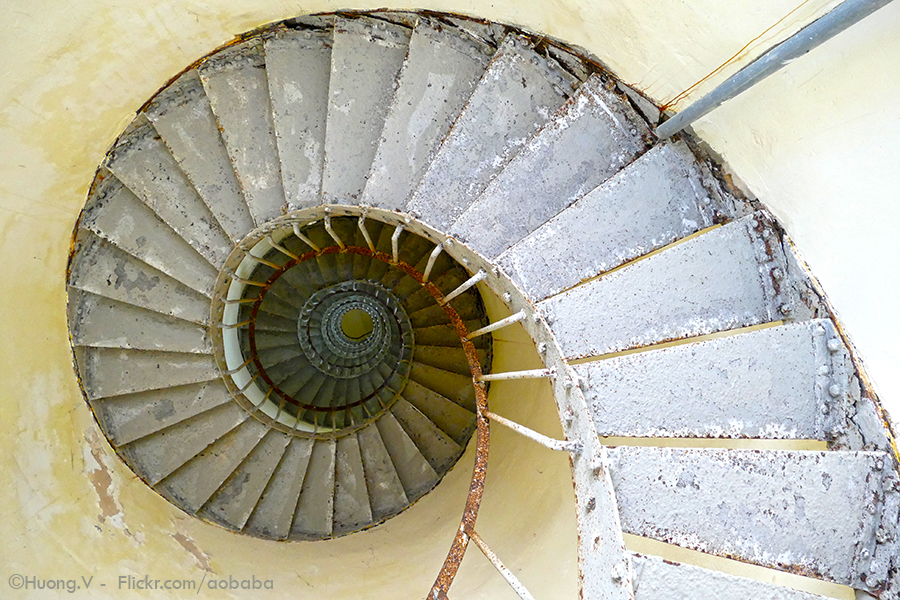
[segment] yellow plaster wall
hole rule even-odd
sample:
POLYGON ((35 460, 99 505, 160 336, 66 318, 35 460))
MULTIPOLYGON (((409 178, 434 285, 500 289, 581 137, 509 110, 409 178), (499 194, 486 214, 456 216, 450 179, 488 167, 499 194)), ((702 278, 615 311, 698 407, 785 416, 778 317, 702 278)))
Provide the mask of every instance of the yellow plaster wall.
MULTIPOLYGON (((369 597, 362 584, 386 590, 381 597, 407 597, 427 588, 451 539, 462 505, 472 457, 464 457, 439 490, 386 527, 329 544, 273 544, 240 537, 184 516, 144 486, 115 458, 93 422, 75 383, 66 333, 64 273, 71 230, 98 161, 141 103, 181 68, 243 31, 290 15, 348 7, 336 2, 136 1, 0 0, 0 251, 5 269, 0 287, 2 382, 0 441, 0 556, 2 597, 47 598, 46 592, 10 595, 5 579, 13 573, 63 579, 94 576, 90 598, 148 597, 146 593, 117 590, 117 576, 130 574, 198 580, 202 577, 273 578, 276 590, 265 597, 369 597)), ((896 3, 700 122, 697 131, 784 223, 834 301, 889 407, 900 407, 900 371, 890 353, 900 327, 887 316, 897 297, 900 248, 897 234, 900 123, 890 102, 900 91, 895 57, 900 56, 900 3, 896 3)), ((520 24, 588 48, 625 79, 661 101, 670 101, 800 4, 769 0, 738 5, 711 0, 610 2, 595 0, 504 0, 491 3, 453 0, 420 4, 520 24)), ((567 469, 555 456, 527 455, 535 471, 521 474, 516 441, 499 432, 485 508, 484 537, 523 566, 541 568, 546 556, 557 557, 562 591, 574 589, 571 497, 567 469), (511 509, 510 498, 523 489, 536 490, 523 505, 511 509), (533 526, 558 533, 544 540, 526 537, 533 526)), ((485 583, 488 571, 477 554, 466 559, 458 582, 464 598, 503 598, 503 584, 485 583)), ((750 54, 826 10, 834 1, 810 0, 748 49, 750 54)), ((501 398, 496 402, 535 427, 554 416, 540 402, 520 415, 501 398)), ((540 597, 562 597, 552 578, 524 577, 540 597)), ((702 93, 740 65, 740 60, 698 89, 702 93)), ((353 8, 377 8, 378 2, 355 2, 353 8)), ((205 597, 247 597, 223 591, 205 597)), ((524 392, 511 383, 509 399, 524 392)), ((528 388, 537 401, 541 390, 528 388)))

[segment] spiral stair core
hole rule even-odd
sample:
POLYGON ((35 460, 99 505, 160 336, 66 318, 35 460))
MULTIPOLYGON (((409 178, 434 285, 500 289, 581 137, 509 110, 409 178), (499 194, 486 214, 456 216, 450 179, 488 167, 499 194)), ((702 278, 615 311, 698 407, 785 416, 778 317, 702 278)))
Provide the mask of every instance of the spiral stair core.
POLYGON ((687 138, 654 142, 655 108, 597 64, 560 43, 498 24, 432 13, 377 12, 298 17, 249 33, 183 71, 142 108, 101 164, 75 232, 68 279, 70 335, 86 400, 113 448, 147 484, 183 511, 228 529, 269 540, 326 540, 368 529, 413 508, 473 446, 476 461, 460 527, 431 590, 409 590, 412 595, 447 598, 466 548, 479 547, 522 599, 531 595, 476 532, 476 519, 487 472, 491 422, 570 456, 577 518, 579 584, 584 598, 817 598, 810 593, 627 551, 623 533, 851 587, 881 598, 897 598, 899 493, 891 435, 821 295, 772 216, 726 184, 718 168, 687 138), (548 439, 491 411, 489 387, 511 379, 545 380, 552 387, 564 439, 548 439), (495 334, 507 327, 527 332, 543 368, 493 370, 495 334), (672 447, 677 440, 741 440, 743 448, 672 447), (789 440, 819 440, 828 450, 777 449, 789 440))

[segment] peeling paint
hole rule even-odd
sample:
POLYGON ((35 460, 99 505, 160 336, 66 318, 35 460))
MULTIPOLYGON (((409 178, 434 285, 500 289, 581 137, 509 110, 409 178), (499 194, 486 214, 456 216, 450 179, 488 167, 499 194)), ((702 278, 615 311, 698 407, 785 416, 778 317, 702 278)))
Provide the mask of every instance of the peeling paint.
POLYGON ((199 567, 205 571, 211 573, 215 572, 210 565, 210 556, 201 550, 193 540, 181 533, 169 534, 177 543, 195 559, 199 567))

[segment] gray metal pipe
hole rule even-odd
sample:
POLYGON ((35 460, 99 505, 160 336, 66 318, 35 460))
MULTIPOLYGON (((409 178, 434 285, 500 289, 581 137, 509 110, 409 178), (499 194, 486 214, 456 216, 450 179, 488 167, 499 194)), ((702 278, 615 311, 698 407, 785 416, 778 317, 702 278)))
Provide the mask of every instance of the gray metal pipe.
POLYGON ((806 26, 791 37, 775 46, 746 66, 710 92, 656 128, 656 134, 659 139, 664 139, 678 132, 725 102, 736 96, 791 62, 892 1, 893 0, 846 0, 830 12, 806 26))

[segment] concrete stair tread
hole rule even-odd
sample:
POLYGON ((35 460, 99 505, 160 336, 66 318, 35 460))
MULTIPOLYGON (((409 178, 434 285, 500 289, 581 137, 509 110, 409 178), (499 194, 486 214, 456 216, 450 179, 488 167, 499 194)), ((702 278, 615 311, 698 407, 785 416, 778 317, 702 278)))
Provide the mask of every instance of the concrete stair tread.
POLYGON ((71 268, 70 287, 156 312, 199 324, 207 324, 209 319, 208 299, 200 293, 138 259, 92 233, 85 230, 79 230, 76 242, 77 252, 71 268))
POLYGON ((140 115, 119 139, 107 163, 107 168, 161 219, 216 268, 221 266, 231 249, 231 241, 214 216, 197 192, 151 124, 140 115))
POLYGON ((511 34, 500 47, 475 90, 442 144, 407 206, 407 211, 414 211, 424 220, 440 230, 446 230, 489 184, 491 179, 522 149, 525 143, 562 105, 578 85, 572 76, 535 53, 524 39, 511 34))
POLYGON ((144 391, 153 390, 214 379, 218 374, 212 355, 204 354, 168 352, 97 347, 80 347, 76 350, 81 354, 81 376, 90 399, 101 398, 144 391))
POLYGON ((744 577, 737 577, 720 572, 660 558, 631 553, 631 560, 635 575, 634 585, 635 591, 635 600, 688 600, 699 597, 714 597, 724 600, 742 600, 748 598, 769 598, 773 600, 824 600, 824 596, 809 593, 744 577))
POLYGON ((257 40, 236 45, 204 62, 198 67, 201 79, 220 129, 227 150, 254 222, 258 225, 281 214, 286 205, 281 177, 281 167, 275 135, 265 64, 264 50, 257 40))
POLYGON ((69 294, 75 312, 69 316, 72 324, 72 344, 79 346, 86 346, 140 350, 152 350, 204 354, 212 354, 212 347, 205 327, 194 323, 86 292, 74 291, 69 294))
POLYGON ((543 301, 537 307, 551 323, 551 327, 568 358, 594 356, 662 342, 775 321, 786 316, 779 308, 785 305, 799 306, 788 289, 777 294, 771 272, 776 269, 785 270, 785 258, 779 247, 767 245, 765 240, 776 235, 758 213, 728 224, 607 275, 543 301), (599 323, 594 317, 601 314, 605 317, 599 323))
POLYGON ((731 210, 712 179, 683 142, 665 142, 653 148, 501 254, 496 260, 532 299, 543 299, 617 267, 629 261, 709 227, 730 216, 731 210), (589 246, 592 252, 581 251, 589 246))
POLYGON ((157 215, 111 174, 107 172, 92 192, 79 224, 81 228, 88 230, 144 263, 165 273, 186 286, 208 296, 216 279, 216 269, 177 233, 162 222, 157 215))
POLYGON ((349 19, 339 18, 335 24, 328 109, 328 123, 325 142, 325 162, 322 177, 323 198, 330 203, 358 204, 377 147, 377 143, 394 93, 396 82, 409 48, 410 30, 403 26, 362 17, 349 19))
POLYGON ((198 512, 259 443, 269 430, 265 425, 254 419, 250 418, 216 440, 187 462, 156 484, 155 488, 165 496, 172 496, 190 512, 198 512))
POLYGON ((265 42, 266 68, 273 115, 273 119, 284 186, 284 194, 290 211, 317 205, 320 201, 325 145, 325 136, 331 67, 332 32, 328 30, 310 31, 287 30, 279 32, 265 42))
POLYGON ((450 227, 450 232, 486 257, 493 258, 530 233, 631 162, 646 149, 651 132, 627 103, 606 89, 604 78, 594 74, 559 111, 497 175, 484 191, 450 227))
POLYGON ((218 124, 210 106, 196 69, 191 69, 182 75, 169 87, 156 96, 148 108, 146 114, 169 149, 180 167, 231 240, 237 242, 245 233, 253 228, 254 224, 218 128, 218 124))
POLYGON ((781 439, 826 439, 834 424, 842 420, 840 401, 853 385, 849 357, 829 320, 817 320, 797 323, 579 365, 573 368, 584 383, 586 399, 591 410, 598 434, 608 436, 776 438, 781 439), (830 394, 831 386, 836 386, 837 399, 830 394), (837 344, 834 352, 829 349, 828 343, 837 344))
POLYGON ((314 439, 293 437, 290 441, 252 513, 245 524, 244 531, 254 534, 276 539, 287 539, 290 534, 302 487, 305 478, 312 449, 315 443, 314 439))
POLYGON ((875 452, 822 452, 620 447, 610 451, 611 474, 624 532, 661 539, 681 546, 777 569, 801 570, 844 585, 857 585, 861 562, 866 569, 875 551, 875 539, 868 534, 877 528, 881 517, 867 508, 882 493, 882 478, 870 476, 879 471, 878 460, 883 466, 886 454, 875 452), (784 506, 797 506, 797 511, 785 511, 784 506))
POLYGON ((156 390, 145 391, 94 400, 92 406, 98 419, 102 421, 111 434, 111 442, 116 446, 124 445, 191 418, 206 411, 231 401, 230 395, 219 378, 213 380, 156 390))
POLYGON ((411 193, 434 157, 436 148, 447 134, 484 72, 494 51, 492 47, 458 31, 444 31, 428 20, 422 18, 413 30, 407 58, 400 74, 396 93, 385 123, 362 198, 363 204, 395 210, 405 209, 411 193))

